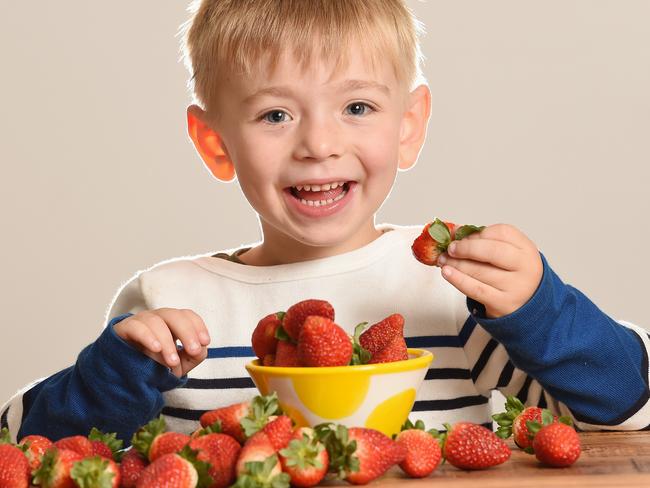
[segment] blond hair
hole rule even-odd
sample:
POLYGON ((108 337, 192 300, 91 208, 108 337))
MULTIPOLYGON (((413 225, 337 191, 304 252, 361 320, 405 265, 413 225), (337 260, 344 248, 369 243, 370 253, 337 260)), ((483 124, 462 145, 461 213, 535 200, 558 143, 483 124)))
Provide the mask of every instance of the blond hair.
POLYGON ((294 55, 304 70, 308 66, 312 56, 320 54, 322 61, 335 63, 334 70, 347 63, 346 48, 356 41, 374 68, 379 62, 387 59, 391 64, 397 80, 409 90, 422 79, 421 64, 423 58, 417 37, 424 32, 423 27, 402 0, 196 0, 188 7, 193 16, 181 27, 183 60, 191 75, 188 85, 194 96, 194 101, 208 111, 213 109, 213 101, 222 73, 237 73, 245 76, 262 67, 264 62, 273 71, 283 49, 292 46, 294 55), (320 53, 312 52, 320 46, 320 53))

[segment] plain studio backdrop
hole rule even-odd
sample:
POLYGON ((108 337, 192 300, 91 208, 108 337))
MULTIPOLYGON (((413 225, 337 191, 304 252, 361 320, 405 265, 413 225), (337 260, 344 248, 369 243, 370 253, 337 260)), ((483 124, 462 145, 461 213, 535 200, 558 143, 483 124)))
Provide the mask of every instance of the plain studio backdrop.
MULTIPOLYGON (((0 4, 0 43, 2 47, 0 131, 2 251, 0 289, 1 311, 0 404, 24 384, 73 364, 79 351, 100 334, 112 296, 135 272, 172 257, 211 252, 258 240, 260 235, 255 214, 235 184, 221 184, 208 175, 187 136, 185 109, 190 100, 185 67, 179 61, 178 27, 188 18, 187 2, 151 0, 100 2, 81 0, 34 2, 2 0, 0 4)), ((429 1, 408 1, 427 29, 421 43, 425 59, 424 73, 434 96, 428 136, 416 167, 400 175, 376 221, 419 225, 437 216, 460 223, 487 224, 503 222, 518 226, 535 242, 564 281, 580 289, 612 317, 650 327, 647 311, 650 267, 645 250, 650 239, 648 181, 650 174, 650 4, 647 0, 429 1)))

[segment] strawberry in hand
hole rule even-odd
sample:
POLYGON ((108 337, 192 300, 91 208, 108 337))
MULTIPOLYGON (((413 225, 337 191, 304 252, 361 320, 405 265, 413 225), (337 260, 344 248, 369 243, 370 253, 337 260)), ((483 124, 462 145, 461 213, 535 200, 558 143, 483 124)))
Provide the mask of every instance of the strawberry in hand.
POLYGON ((433 222, 426 224, 420 236, 413 241, 412 248, 413 253, 417 260, 424 264, 431 266, 438 266, 438 259, 441 254, 445 252, 452 241, 462 239, 475 232, 481 231, 485 227, 479 227, 471 225, 465 225, 458 227, 454 223, 448 222, 444 222, 436 218, 433 222))

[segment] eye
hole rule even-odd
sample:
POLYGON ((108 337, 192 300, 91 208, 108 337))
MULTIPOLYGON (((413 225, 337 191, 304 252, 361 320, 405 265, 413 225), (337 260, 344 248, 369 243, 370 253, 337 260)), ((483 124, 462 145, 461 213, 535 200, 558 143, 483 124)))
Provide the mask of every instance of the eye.
POLYGON ((369 104, 362 102, 354 102, 350 104, 346 107, 349 114, 357 116, 363 115, 370 112, 375 111, 369 104))
POLYGON ((272 124, 279 124, 288 121, 289 117, 287 113, 281 110, 273 110, 268 112, 262 116, 262 120, 263 120, 272 124))

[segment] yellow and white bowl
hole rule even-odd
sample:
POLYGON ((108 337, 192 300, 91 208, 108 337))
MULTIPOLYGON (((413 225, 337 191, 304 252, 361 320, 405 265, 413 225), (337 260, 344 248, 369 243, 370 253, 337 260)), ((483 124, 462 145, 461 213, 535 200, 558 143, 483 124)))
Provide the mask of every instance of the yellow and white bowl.
POLYGON ((265 396, 276 390, 281 408, 300 426, 312 426, 325 422, 333 422, 349 426, 373 428, 390 436, 398 432, 408 416, 414 403, 417 391, 433 358, 431 352, 421 349, 408 349, 409 360, 388 363, 334 367, 278 367, 262 366, 256 359, 245 366, 260 392, 265 396))

